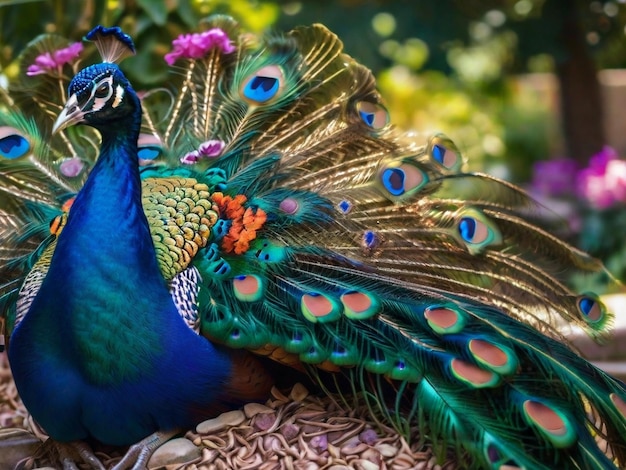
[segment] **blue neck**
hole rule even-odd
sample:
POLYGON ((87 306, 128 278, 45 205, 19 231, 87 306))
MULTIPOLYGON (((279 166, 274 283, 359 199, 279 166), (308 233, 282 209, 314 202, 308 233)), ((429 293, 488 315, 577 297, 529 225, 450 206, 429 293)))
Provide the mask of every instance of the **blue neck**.
POLYGON ((159 317, 159 328, 170 328, 169 322, 180 320, 158 266, 149 227, 141 204, 141 186, 137 156, 137 141, 140 125, 141 111, 138 105, 136 114, 127 122, 117 122, 112 130, 102 132, 101 153, 84 186, 77 196, 70 211, 67 223, 60 234, 49 271, 28 314, 41 330, 53 328, 58 330, 58 342, 49 346, 65 349, 68 356, 77 354, 86 359, 80 363, 93 382, 118 382, 133 376, 139 370, 149 370, 153 364, 144 364, 136 349, 153 351, 157 354, 163 347, 154 319, 159 317), (109 348, 113 341, 116 345, 114 352, 109 348))

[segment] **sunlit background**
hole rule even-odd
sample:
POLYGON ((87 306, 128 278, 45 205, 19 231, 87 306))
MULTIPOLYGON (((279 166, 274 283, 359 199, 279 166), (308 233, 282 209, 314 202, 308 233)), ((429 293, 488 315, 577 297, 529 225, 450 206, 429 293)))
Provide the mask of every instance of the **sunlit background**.
POLYGON ((21 49, 40 33, 57 33, 78 41, 94 24, 119 25, 134 38, 139 53, 122 66, 138 90, 162 81, 169 72, 162 56, 170 50, 172 38, 196 28, 200 18, 213 13, 230 13, 248 29, 258 31, 274 28, 285 30, 299 24, 324 23, 344 41, 346 51, 374 71, 394 123, 399 127, 423 132, 444 131, 461 147, 471 171, 485 171, 524 185, 570 225, 569 240, 605 260, 611 271, 626 278, 626 162, 620 158, 626 155, 626 8, 625 1, 555 0, 427 0, 367 1, 363 0, 280 2, 241 0, 135 1, 105 0, 0 0, 0 87, 18 72, 16 59, 21 49))

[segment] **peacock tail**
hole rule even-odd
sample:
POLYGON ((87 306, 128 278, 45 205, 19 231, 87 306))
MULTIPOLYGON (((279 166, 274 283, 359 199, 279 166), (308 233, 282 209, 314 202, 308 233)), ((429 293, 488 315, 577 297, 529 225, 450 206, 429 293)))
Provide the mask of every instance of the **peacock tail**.
MULTIPOLYGON (((350 385, 342 394, 362 393, 373 415, 406 434, 416 422, 441 453, 452 447, 472 468, 603 469, 626 465, 626 386, 578 356, 567 344, 563 325, 579 327, 600 343, 608 337, 611 317, 595 294, 572 292, 564 282, 567 274, 603 271, 602 264, 541 228, 538 205, 520 188, 485 174, 464 172, 462 154, 445 135, 423 136, 394 129, 370 71, 343 52, 341 41, 321 24, 256 37, 242 31, 233 19, 215 15, 202 23, 200 32, 179 37, 166 59, 172 66, 171 81, 160 88, 138 93, 144 111, 138 143, 142 203, 160 272, 182 321, 211 343, 227 350, 247 350, 313 376, 325 391, 346 376, 350 385)), ((91 127, 79 126, 51 135, 53 123, 65 104, 67 83, 79 70, 77 57, 39 74, 28 69, 41 55, 79 48, 54 35, 35 39, 21 56, 22 73, 4 98, 0 115, 0 301, 11 332, 26 318, 54 261, 54 251, 72 213, 73 202, 98 158, 99 136, 91 127)), ((92 250, 107 249, 120 235, 116 227, 102 226, 102 240, 92 240, 92 250)), ((143 266, 123 267, 140 275, 143 266)))

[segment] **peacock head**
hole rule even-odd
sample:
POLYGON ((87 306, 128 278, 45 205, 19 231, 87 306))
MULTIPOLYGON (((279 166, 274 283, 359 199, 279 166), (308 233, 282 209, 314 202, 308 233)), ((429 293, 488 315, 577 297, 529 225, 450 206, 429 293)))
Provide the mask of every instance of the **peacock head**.
POLYGON ((115 123, 126 125, 126 118, 132 118, 138 114, 140 107, 139 101, 129 82, 116 64, 104 62, 90 66, 80 71, 72 80, 68 88, 69 97, 53 128, 53 132, 57 132, 69 126, 81 123, 92 126, 102 131, 115 123))
POLYGON ((71 81, 68 88, 69 97, 64 108, 58 117, 53 127, 53 134, 69 126, 81 123, 94 127, 102 132, 121 126, 126 126, 130 123, 140 121, 141 111, 139 100, 129 82, 116 64, 126 56, 134 54, 135 50, 132 39, 118 27, 109 27, 97 26, 86 35, 85 39, 93 42, 98 49, 103 59, 102 63, 89 66, 79 72, 71 81))

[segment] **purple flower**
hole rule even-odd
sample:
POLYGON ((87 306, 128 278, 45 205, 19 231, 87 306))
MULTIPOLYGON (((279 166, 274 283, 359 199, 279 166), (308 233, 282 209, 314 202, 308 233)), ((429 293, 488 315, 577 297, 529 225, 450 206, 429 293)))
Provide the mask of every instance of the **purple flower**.
POLYGON ((208 51, 215 47, 221 50, 225 54, 232 53, 235 49, 227 35, 221 28, 214 28, 200 33, 184 34, 172 41, 173 51, 164 56, 165 61, 171 66, 180 58, 185 58, 196 59, 204 57, 208 51))
POLYGON ((533 166, 532 191, 544 196, 562 196, 573 195, 575 192, 575 185, 577 169, 577 165, 576 161, 566 158, 561 158, 552 160, 538 161, 533 166))
POLYGON ((78 43, 73 43, 66 47, 53 52, 47 52, 40 55, 35 58, 35 62, 27 68, 27 75, 31 76, 45 74, 60 75, 63 65, 71 62, 79 56, 83 49, 82 43, 76 42, 78 43))

